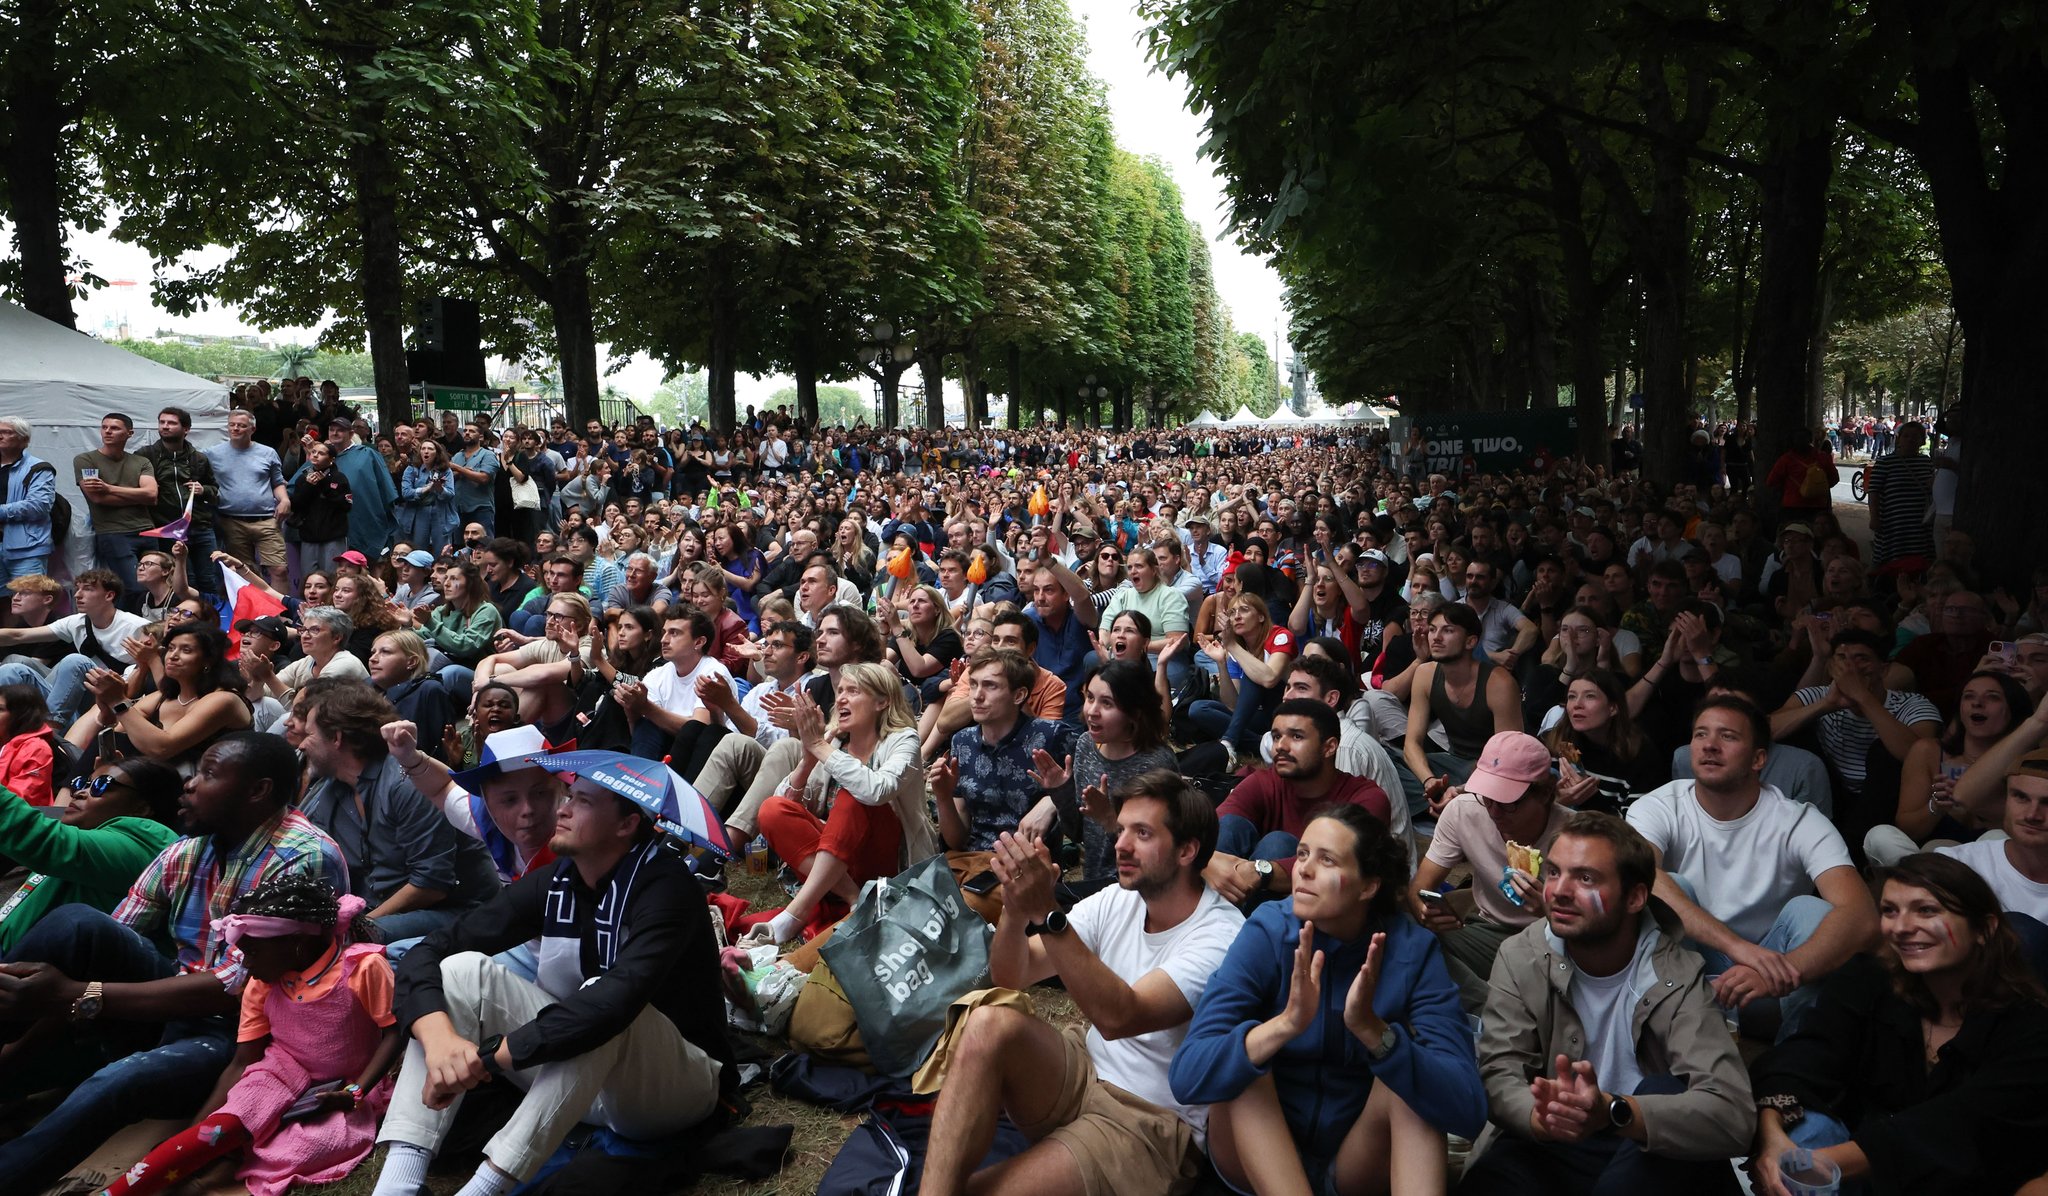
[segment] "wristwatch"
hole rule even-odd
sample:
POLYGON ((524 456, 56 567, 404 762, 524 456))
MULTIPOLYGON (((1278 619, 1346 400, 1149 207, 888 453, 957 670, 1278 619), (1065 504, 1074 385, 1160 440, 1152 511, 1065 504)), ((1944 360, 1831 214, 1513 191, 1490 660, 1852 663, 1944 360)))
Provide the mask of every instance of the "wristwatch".
POLYGON ((94 1020, 101 1013, 103 1005, 103 983, 98 981, 92 981, 87 984, 83 993, 73 1001, 70 1011, 71 1020, 82 1022, 94 1020))
POLYGON ((499 1034, 491 1036, 478 1045, 479 1059, 486 1072, 494 1079, 503 1079, 506 1071, 496 1062, 496 1055, 504 1040, 504 1036, 499 1034))
POLYGON ((1619 1130, 1625 1129, 1632 1124, 1635 1117, 1634 1108, 1625 1096, 1614 1095, 1608 1105, 1608 1114, 1612 1128, 1619 1130))
POLYGON ((1068 932, 1070 928, 1070 924, 1067 914, 1059 909, 1055 909, 1049 913, 1040 925, 1040 931, 1045 934, 1062 935, 1068 932))
POLYGON ((126 713, 133 705, 132 701, 124 699, 112 705, 110 708, 111 713, 117 718, 126 713))
POLYGON ((1253 866, 1259 877, 1258 886, 1258 891, 1265 892, 1270 888, 1271 881, 1275 871, 1274 863, 1267 859, 1257 859, 1252 861, 1253 866))

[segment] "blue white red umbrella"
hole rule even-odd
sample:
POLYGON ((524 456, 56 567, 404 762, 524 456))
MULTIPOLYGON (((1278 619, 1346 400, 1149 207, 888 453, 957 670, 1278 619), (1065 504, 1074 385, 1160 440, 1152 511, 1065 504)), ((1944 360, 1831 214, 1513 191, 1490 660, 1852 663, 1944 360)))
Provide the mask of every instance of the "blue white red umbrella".
POLYGON ((549 771, 573 774, 631 801, 649 813, 663 830, 729 860, 733 852, 718 813, 696 789, 666 764, 618 752, 587 750, 574 752, 538 754, 528 757, 531 764, 549 771))

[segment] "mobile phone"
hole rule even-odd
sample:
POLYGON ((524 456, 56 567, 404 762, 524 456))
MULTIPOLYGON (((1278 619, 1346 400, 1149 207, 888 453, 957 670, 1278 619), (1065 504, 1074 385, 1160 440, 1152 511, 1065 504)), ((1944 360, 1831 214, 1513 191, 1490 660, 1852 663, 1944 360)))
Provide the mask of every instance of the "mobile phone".
POLYGON ((992 870, 985 870, 967 879, 962 886, 965 891, 977 895, 986 895, 996 889, 998 885, 998 879, 992 870))
POLYGON ((1431 890, 1418 890, 1418 895, 1426 907, 1433 912, 1437 912, 1449 915, 1455 915, 1447 898, 1443 893, 1431 890))
POLYGON ((1989 651, 1993 654, 1999 655, 2008 666, 2016 666, 2018 662, 2016 643, 2005 641, 1994 641, 1989 646, 1989 651))
POLYGON ((306 1118, 318 1112, 320 1102, 328 1094, 339 1090, 345 1086, 345 1080, 334 1080, 314 1085, 309 1088, 296 1099, 279 1117, 280 1121, 287 1122, 306 1118))

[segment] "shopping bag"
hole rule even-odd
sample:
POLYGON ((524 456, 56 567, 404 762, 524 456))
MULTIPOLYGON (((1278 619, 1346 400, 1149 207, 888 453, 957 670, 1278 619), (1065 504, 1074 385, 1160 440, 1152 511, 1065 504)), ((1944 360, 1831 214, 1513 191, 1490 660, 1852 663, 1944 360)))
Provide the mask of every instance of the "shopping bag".
POLYGON ((883 1075, 908 1076, 925 1059, 945 1027, 948 1009, 958 997, 986 985, 992 928, 966 904, 944 855, 929 858, 888 881, 870 881, 821 954, 852 1007, 873 1067, 883 1075))

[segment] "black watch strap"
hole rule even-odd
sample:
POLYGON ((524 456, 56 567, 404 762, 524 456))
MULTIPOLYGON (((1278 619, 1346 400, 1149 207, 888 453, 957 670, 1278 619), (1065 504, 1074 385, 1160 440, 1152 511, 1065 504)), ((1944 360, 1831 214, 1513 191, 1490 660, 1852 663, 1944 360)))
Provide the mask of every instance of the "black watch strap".
POLYGON ((504 1069, 496 1062, 496 1055, 504 1041, 504 1035, 492 1035, 479 1044, 478 1049, 480 1061, 488 1074, 497 1079, 504 1079, 504 1069))

